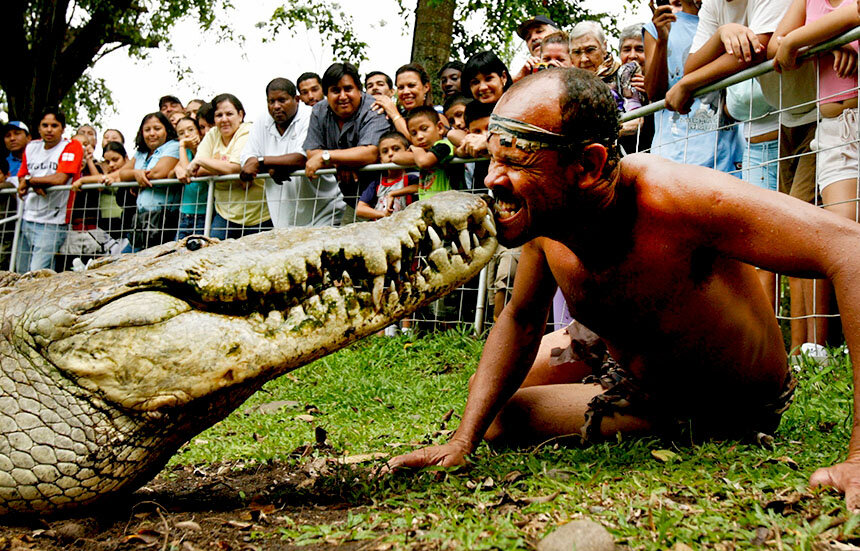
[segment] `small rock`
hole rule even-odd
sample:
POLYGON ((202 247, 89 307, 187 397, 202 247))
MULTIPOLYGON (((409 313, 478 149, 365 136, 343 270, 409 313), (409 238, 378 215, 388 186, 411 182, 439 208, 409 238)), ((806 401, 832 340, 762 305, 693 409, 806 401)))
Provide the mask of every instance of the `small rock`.
POLYGON ((68 521, 66 522, 62 522, 51 527, 55 534, 57 539, 68 542, 72 542, 87 537, 88 533, 87 529, 82 525, 75 522, 68 521))
POLYGON ((573 549, 580 551, 615 551, 614 539, 602 525, 590 520, 576 520, 562 526, 541 540, 537 546, 537 551, 569 551, 573 549))

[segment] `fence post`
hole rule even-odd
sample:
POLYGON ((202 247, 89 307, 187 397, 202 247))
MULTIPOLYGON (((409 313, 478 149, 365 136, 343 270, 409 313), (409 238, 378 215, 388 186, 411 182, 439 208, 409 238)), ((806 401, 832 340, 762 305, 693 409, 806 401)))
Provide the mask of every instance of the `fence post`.
POLYGON ((210 177, 207 181, 208 185, 207 192, 207 198, 204 228, 204 236, 210 238, 212 221, 214 214, 214 178, 210 177))
POLYGON ((480 336, 483 332, 484 317, 487 289, 487 268, 486 266, 481 269, 479 276, 479 283, 477 301, 475 312, 474 325, 476 336, 480 336))
POLYGON ((16 270, 16 260, 19 244, 19 239, 23 214, 24 203, 22 199, 17 199, 17 219, 16 219, 10 256, 9 271, 14 273, 16 270))

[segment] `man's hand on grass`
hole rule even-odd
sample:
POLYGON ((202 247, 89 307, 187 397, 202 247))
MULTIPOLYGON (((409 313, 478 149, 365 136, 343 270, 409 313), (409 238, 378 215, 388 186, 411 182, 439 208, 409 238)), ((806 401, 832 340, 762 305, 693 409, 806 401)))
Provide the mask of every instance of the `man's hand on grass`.
POLYGON ((825 468, 821 468, 814 472, 810 478, 810 487, 830 486, 835 488, 845 494, 846 504, 849 511, 855 513, 860 512, 860 459, 849 459, 844 462, 825 468))
POLYGON ((465 464, 466 460, 466 456, 470 451, 463 446, 452 442, 447 443, 447 444, 423 448, 414 451, 408 454, 397 456, 388 461, 387 466, 387 471, 393 471, 405 468, 421 468, 430 466, 453 467, 459 466, 465 464))

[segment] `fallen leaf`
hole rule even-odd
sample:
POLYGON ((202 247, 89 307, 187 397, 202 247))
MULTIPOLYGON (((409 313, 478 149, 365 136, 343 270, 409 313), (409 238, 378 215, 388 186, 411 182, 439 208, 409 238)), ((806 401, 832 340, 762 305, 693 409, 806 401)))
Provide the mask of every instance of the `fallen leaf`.
POLYGON ((253 433, 252 438, 257 442, 261 442, 265 440, 266 440, 266 436, 261 435, 257 433, 253 433))
POLYGON ((163 538, 163 534, 157 531, 149 529, 145 529, 133 534, 129 535, 124 538, 123 541, 129 543, 141 543, 147 545, 151 545, 159 542, 163 538))
POLYGON ((454 412, 453 408, 447 411, 443 416, 440 423, 444 424, 448 422, 452 417, 454 412))
POLYGON ((311 415, 307 415, 303 414, 304 415, 299 415, 294 418, 294 419, 311 423, 315 421, 315 417, 311 415))
POLYGON ((181 530, 191 530, 198 531, 202 529, 199 524, 193 521, 189 521, 185 521, 174 523, 174 527, 181 530))
POLYGON ((492 477, 487 477, 482 483, 481 485, 482 489, 486 490, 489 489, 493 488, 495 486, 495 482, 492 477))
POLYGON ((651 454, 654 458, 663 463, 670 463, 675 461, 679 459, 678 454, 669 450, 662 449, 660 450, 652 450, 651 454))
POLYGON ((232 520, 227 520, 224 524, 240 530, 246 530, 250 529, 254 524, 250 522, 244 522, 232 520))
POLYGON ((681 542, 676 542, 676 543, 672 549, 672 551, 693 551, 693 549, 689 546, 681 542))
POLYGON ((560 495, 561 491, 556 491, 551 494, 546 496, 528 497, 517 498, 516 502, 527 505, 530 504, 539 504, 551 502, 555 499, 560 495))
POLYGON ((521 472, 517 470, 514 470, 505 475, 503 482, 507 484, 511 484, 525 477, 525 475, 521 472))
POLYGON ((298 378, 294 375, 290 373, 288 373, 284 375, 284 376, 293 382, 297 383, 300 382, 298 378))

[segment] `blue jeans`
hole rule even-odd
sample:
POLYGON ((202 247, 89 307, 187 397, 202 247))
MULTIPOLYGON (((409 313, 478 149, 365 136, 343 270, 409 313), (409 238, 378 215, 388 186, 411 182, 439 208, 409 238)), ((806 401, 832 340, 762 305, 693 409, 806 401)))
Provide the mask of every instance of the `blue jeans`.
POLYGON ((759 143, 749 143, 744 150, 742 174, 742 180, 768 190, 776 191, 778 186, 778 166, 779 150, 778 139, 759 143))
POLYGON ((16 272, 21 273, 48 268, 53 269, 55 256, 65 240, 68 230, 68 224, 55 224, 39 223, 22 220, 16 259, 16 272))
POLYGON ((178 241, 191 235, 204 235, 205 221, 206 216, 205 212, 200 214, 192 214, 180 213, 179 222, 179 229, 177 232, 175 240, 178 241))
POLYGON ((227 220, 215 212, 213 215, 210 237, 217 238, 221 240, 232 238, 236 239, 246 235, 255 234, 273 227, 272 222, 269 220, 262 222, 258 225, 250 226, 246 226, 234 223, 227 220))

